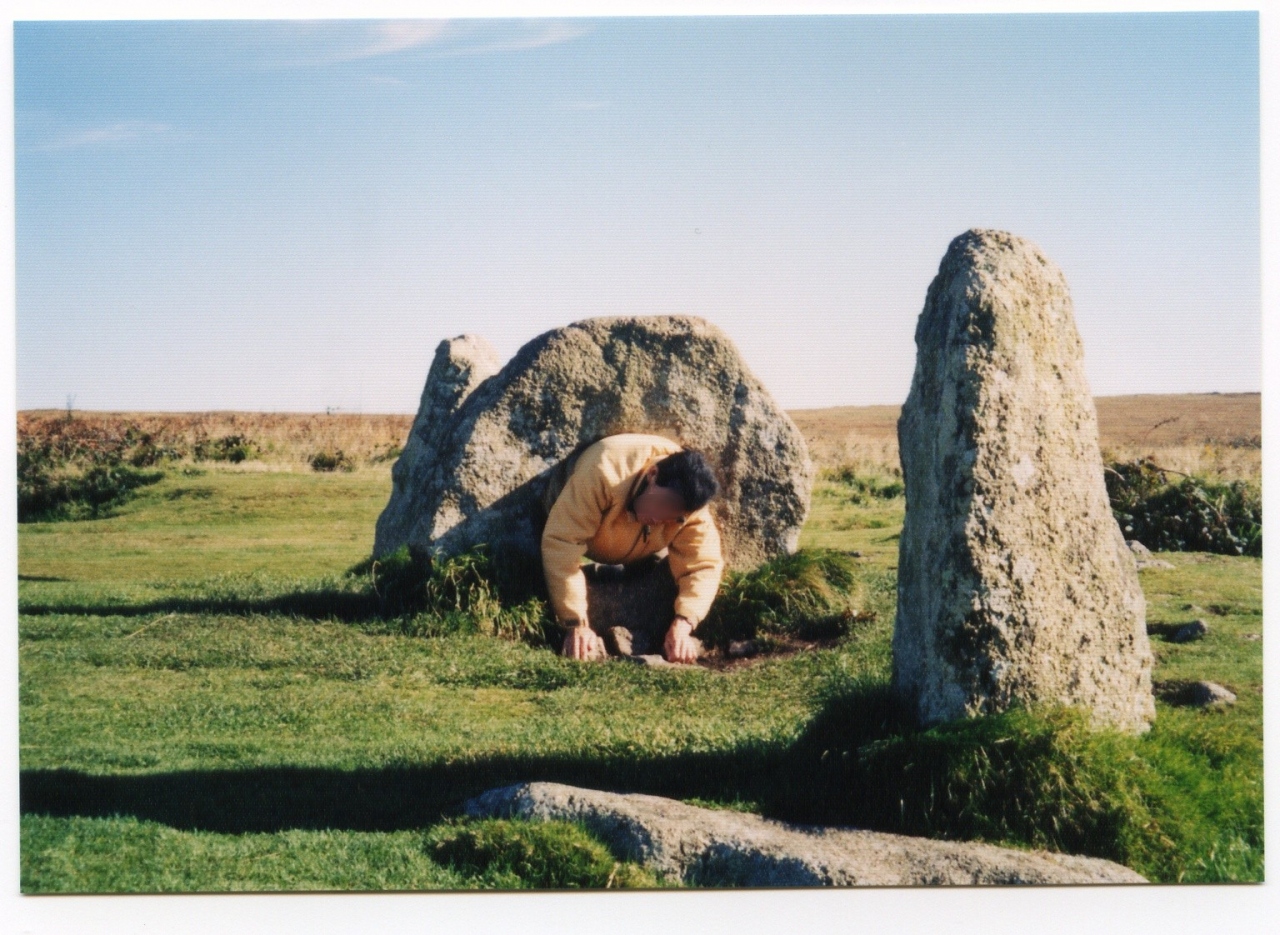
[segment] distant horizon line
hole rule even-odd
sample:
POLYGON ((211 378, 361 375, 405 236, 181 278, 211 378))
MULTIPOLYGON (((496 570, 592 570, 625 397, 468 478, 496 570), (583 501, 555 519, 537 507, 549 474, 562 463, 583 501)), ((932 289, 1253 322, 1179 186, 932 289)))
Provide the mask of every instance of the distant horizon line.
MULTIPOLYGON (((319 410, 243 409, 103 409, 52 407, 35 407, 15 410, 16 414, 57 413, 130 414, 183 415, 196 414, 226 414, 321 415, 372 416, 416 416, 415 411, 398 411, 368 412, 335 407, 319 410)), ((1098 395, 1093 399, 1119 399, 1143 397, 1212 396, 1261 396, 1261 390, 1247 391, 1205 391, 1137 393, 1098 395)), ((844 404, 816 407, 807 406, 781 407, 784 412, 818 412, 837 409, 864 409, 902 406, 903 402, 882 402, 880 403, 844 404)))

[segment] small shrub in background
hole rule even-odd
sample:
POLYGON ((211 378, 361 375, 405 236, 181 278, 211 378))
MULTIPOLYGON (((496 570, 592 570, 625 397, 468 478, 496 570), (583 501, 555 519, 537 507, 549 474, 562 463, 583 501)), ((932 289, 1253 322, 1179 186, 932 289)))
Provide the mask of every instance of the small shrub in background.
POLYGON ((314 454, 310 460, 310 465, 313 470, 319 472, 331 472, 337 470, 348 472, 355 470, 355 463, 340 449, 335 450, 325 450, 314 454))
POLYGON ((109 431, 73 419, 44 421, 33 430, 19 432, 17 456, 18 522, 90 519, 110 515, 111 510, 129 500, 137 488, 159 481, 164 472, 138 470, 173 455, 171 451, 156 446, 152 437, 130 425, 123 431, 109 431))
POLYGON ((807 638, 835 637, 846 631, 856 615, 857 605, 864 596, 856 568, 850 556, 832 549, 802 549, 793 554, 780 556, 749 571, 727 573, 706 619, 699 626, 699 638, 724 648, 730 641, 772 636, 807 638))
POLYGON ((100 518, 109 515, 112 509, 128 501, 136 488, 157 482, 163 478, 162 471, 144 472, 122 463, 95 463, 82 470, 65 466, 57 468, 24 464, 20 455, 18 487, 18 522, 33 522, 100 518))
POLYGON ((257 456, 258 452, 257 446, 245 435, 234 434, 212 439, 206 437, 197 439, 192 454, 195 461, 226 461, 232 463, 239 463, 257 456))
POLYGON ((434 860, 474 879, 480 886, 503 889, 653 888, 661 885, 654 874, 635 864, 615 860, 606 847, 578 824, 561 821, 536 822, 500 819, 467 820, 460 819, 444 823, 428 832, 424 843, 427 854, 434 860))
POLYGON ((378 464, 383 463, 397 459, 404 449, 399 445, 392 443, 385 448, 372 454, 369 458, 369 464, 378 464))
POLYGON ((1127 539, 1136 539, 1149 548, 1158 551, 1206 551, 1220 554, 1262 556, 1262 517, 1260 488, 1245 481, 1217 483, 1190 475, 1174 482, 1168 472, 1147 459, 1107 464, 1105 479, 1113 512, 1127 539))
POLYGON ((905 489, 899 472, 894 472, 894 476, 886 476, 860 469, 851 464, 822 468, 819 472, 819 479, 849 487, 849 498, 852 503, 862 505, 878 500, 887 501, 903 496, 905 489))

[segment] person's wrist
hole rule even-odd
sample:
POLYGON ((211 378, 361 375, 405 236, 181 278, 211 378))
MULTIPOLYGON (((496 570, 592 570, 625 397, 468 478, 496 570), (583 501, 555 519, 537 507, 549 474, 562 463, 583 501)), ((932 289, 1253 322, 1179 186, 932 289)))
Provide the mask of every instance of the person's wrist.
POLYGON ((691 633, 694 627, 692 621, 681 615, 676 615, 673 620, 672 625, 672 629, 683 630, 687 633, 691 633))

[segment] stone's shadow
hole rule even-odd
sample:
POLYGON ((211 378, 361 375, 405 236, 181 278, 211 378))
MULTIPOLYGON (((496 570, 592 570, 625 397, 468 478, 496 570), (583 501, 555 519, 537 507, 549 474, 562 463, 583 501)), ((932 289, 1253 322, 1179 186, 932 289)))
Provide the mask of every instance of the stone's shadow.
POLYGON ((182 829, 225 833, 272 832, 293 828, 386 831, 424 827, 458 811, 463 801, 487 789, 530 780, 547 780, 596 788, 632 790, 683 798, 737 788, 744 773, 758 773, 768 758, 758 751, 717 754, 685 754, 664 759, 597 762, 571 757, 499 757, 431 765, 349 770, 281 767, 127 775, 94 775, 72 770, 26 770, 19 777, 22 814, 98 817, 129 816, 182 829))
POLYGON ((19 614, 35 616, 57 614, 92 616, 141 616, 170 613, 197 614, 216 614, 238 616, 275 614, 310 618, 318 620, 335 619, 346 622, 357 622, 385 618, 381 602, 376 594, 350 592, 328 589, 317 589, 264 598, 167 598, 134 604, 96 603, 31 603, 19 602, 19 614))
POLYGON ((545 780, 611 791, 758 803, 766 816, 784 820, 841 819, 830 804, 818 800, 834 792, 814 779, 821 752, 836 736, 845 744, 852 730, 873 740, 899 722, 886 686, 874 686, 832 699, 795 742, 745 742, 725 751, 644 757, 613 755, 494 756, 426 765, 352 770, 287 766, 121 775, 96 775, 69 769, 23 770, 20 775, 21 814, 97 817, 128 816, 181 829, 226 833, 271 832, 293 828, 387 831, 425 827, 457 812, 465 800, 485 790, 519 782, 545 780), (855 713, 860 719, 855 729, 848 721, 855 713))

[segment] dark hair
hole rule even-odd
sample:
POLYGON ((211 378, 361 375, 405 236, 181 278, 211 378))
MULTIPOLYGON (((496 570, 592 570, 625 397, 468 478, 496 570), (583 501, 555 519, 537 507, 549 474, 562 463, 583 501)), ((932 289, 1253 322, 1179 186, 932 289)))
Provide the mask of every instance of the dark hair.
POLYGON ((687 449, 670 455, 657 462, 657 472, 655 483, 660 486, 672 489, 679 494, 687 510, 691 511, 699 509, 720 492, 720 488, 710 464, 701 453, 695 450, 687 449))

